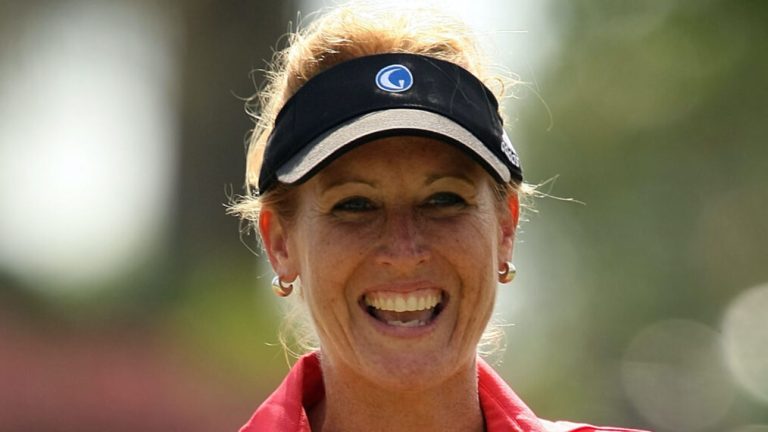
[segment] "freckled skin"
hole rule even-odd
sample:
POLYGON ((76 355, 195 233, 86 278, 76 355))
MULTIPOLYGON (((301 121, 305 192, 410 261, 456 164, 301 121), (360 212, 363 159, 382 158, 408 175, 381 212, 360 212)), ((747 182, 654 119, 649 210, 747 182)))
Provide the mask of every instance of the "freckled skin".
POLYGON ((320 339, 324 374, 328 377, 326 388, 334 382, 347 391, 377 388, 384 392, 413 393, 460 381, 469 385, 473 382, 476 346, 492 313, 500 264, 510 258, 517 219, 517 201, 499 203, 494 194, 493 180, 481 166, 453 146, 429 138, 395 137, 379 140, 357 147, 336 160, 298 188, 298 206, 294 223, 287 227, 268 214, 260 224, 267 251, 274 268, 285 279, 300 276, 306 302, 320 339), (416 338, 400 338, 380 332, 360 304, 363 293, 373 287, 384 287, 404 281, 425 283, 445 291, 448 300, 432 331, 416 338), (455 379, 464 374, 468 379, 455 379))

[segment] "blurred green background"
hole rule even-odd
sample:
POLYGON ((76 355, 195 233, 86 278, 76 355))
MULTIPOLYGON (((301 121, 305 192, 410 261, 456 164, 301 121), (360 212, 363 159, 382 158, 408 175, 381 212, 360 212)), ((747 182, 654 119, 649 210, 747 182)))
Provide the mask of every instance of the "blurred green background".
MULTIPOLYGON (((246 133, 251 126, 242 101, 253 93, 263 75, 250 72, 264 67, 281 35, 323 3, 292 1, 37 0, 0 2, 0 431, 235 431, 287 373, 286 359, 276 343, 281 304, 269 291, 270 270, 250 249, 258 250, 254 237, 239 238, 238 221, 223 214, 228 196, 241 191, 246 133)), ((510 1, 442 2, 473 25, 497 63, 525 81, 506 102, 509 131, 523 158, 528 180, 554 197, 535 200, 516 245, 517 281, 501 289, 496 315, 506 323, 506 350, 493 356, 499 371, 538 415, 547 418, 641 427, 657 431, 768 432, 768 114, 768 3, 752 1, 510 1)))

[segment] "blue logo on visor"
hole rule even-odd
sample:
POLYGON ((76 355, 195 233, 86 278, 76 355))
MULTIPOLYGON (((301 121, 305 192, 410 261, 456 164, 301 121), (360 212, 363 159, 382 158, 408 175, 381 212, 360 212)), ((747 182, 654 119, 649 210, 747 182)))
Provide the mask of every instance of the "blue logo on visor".
POLYGON ((413 84, 413 77, 409 69, 402 65, 394 64, 383 68, 377 73, 375 81, 377 86, 382 90, 395 93, 405 91, 411 88, 413 84))

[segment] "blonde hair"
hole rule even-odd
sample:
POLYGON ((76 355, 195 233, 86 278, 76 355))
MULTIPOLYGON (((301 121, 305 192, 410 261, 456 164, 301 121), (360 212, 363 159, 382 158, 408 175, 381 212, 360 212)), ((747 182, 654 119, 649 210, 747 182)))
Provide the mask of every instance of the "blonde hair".
MULTIPOLYGON (((288 35, 287 47, 277 52, 266 74, 266 85, 250 101, 248 113, 254 118, 256 125, 248 140, 248 147, 245 184, 246 194, 235 199, 228 208, 228 213, 240 217, 244 224, 242 231, 245 235, 255 230, 261 209, 267 207, 274 209, 278 217, 287 224, 292 220, 293 200, 292 187, 280 184, 268 193, 259 197, 253 196, 252 192, 257 183, 265 146, 277 114, 290 97, 305 83, 320 72, 344 61, 363 56, 384 53, 415 53, 447 61, 461 66, 477 76, 500 99, 504 96, 505 90, 518 83, 515 79, 501 75, 489 75, 489 62, 482 54, 472 30, 457 18, 447 15, 438 8, 419 6, 393 8, 366 2, 352 2, 325 12, 306 27, 288 35)), ((281 343, 288 348, 286 330, 295 327, 293 320, 302 315, 296 307, 291 307, 281 333, 281 343)), ((497 185, 499 199, 513 193, 526 192, 524 184, 509 183, 497 185)), ((314 347, 309 341, 313 339, 304 332, 298 335, 291 331, 294 344, 303 349, 314 347)), ((312 327, 300 322, 301 327, 312 327)))

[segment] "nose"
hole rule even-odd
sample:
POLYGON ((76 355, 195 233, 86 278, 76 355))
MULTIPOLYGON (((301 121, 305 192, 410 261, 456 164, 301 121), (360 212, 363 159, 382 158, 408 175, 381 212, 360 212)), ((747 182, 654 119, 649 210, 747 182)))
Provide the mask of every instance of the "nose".
POLYGON ((430 256, 430 249, 416 215, 414 211, 407 209, 388 211, 386 220, 382 225, 380 242, 376 258, 379 264, 390 266, 394 269, 401 271, 411 270, 427 262, 430 256))

